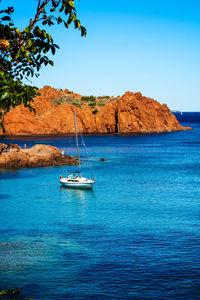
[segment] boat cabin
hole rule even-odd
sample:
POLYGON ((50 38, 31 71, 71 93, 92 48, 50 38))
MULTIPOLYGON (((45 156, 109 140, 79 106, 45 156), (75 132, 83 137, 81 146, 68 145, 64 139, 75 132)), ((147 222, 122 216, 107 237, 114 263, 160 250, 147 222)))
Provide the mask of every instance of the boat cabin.
POLYGON ((79 181, 80 177, 81 179, 81 175, 79 174, 71 174, 67 176, 67 180, 72 182, 76 182, 79 181))

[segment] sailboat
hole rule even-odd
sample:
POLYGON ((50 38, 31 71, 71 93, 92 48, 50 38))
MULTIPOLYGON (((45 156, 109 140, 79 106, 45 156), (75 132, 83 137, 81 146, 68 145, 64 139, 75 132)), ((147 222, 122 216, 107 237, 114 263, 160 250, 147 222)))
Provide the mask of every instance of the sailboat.
MULTIPOLYGON (((92 189, 94 184, 95 184, 95 180, 84 178, 86 177, 82 177, 81 166, 80 161, 80 157, 78 139, 77 128, 77 126, 81 135, 80 129, 77 120, 75 112, 73 110, 74 118, 75 132, 76 140, 77 154, 79 169, 71 173, 66 177, 64 177, 60 176, 60 182, 63 187, 69 188, 88 189, 92 189)), ((82 139, 82 142, 83 140, 83 138, 81 134, 82 139)), ((85 146, 85 143, 83 142, 84 143, 85 146)))

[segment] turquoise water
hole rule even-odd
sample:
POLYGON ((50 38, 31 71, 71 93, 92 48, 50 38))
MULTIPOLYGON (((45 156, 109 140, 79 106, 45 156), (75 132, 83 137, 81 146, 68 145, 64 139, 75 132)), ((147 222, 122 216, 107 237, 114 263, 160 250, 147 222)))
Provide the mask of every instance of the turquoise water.
MULTIPOLYGON (((195 127, 193 131, 178 132, 166 134, 135 136, 89 136, 85 138, 93 165, 96 178, 96 183, 93 191, 62 189, 59 183, 59 175, 65 175, 72 167, 54 167, 27 169, 18 171, 8 170, 0 170, 0 288, 21 288, 24 296, 39 299, 200 299, 200 262, 199 258, 200 248, 200 114, 184 114, 180 118, 182 125, 195 127), (106 158, 104 162, 99 161, 102 157, 106 158)), ((1 142, 14 142, 29 147, 35 143, 44 143, 53 145, 65 150, 65 153, 74 154, 73 137, 31 138, 1 139, 1 142)), ((82 153, 84 174, 89 177, 89 167, 82 153)))

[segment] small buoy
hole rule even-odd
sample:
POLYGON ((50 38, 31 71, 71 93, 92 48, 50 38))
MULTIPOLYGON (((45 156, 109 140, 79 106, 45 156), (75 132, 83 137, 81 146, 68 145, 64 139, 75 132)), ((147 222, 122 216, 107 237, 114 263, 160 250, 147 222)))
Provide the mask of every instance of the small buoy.
POLYGON ((105 161, 105 159, 103 158, 101 158, 100 161, 105 161))
POLYGON ((59 178, 62 179, 62 175, 60 175, 59 178))

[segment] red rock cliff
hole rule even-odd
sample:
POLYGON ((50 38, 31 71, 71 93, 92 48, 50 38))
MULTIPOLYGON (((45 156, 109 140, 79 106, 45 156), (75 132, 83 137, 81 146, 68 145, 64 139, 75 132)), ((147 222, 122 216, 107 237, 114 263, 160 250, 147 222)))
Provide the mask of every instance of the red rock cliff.
MULTIPOLYGON (((12 110, 5 115, 4 122, 4 135, 47 135, 70 134, 75 132, 73 117, 73 110, 75 110, 81 131, 84 133, 98 133, 102 134, 111 133, 152 133, 167 132, 191 129, 191 128, 181 126, 174 115, 170 111, 166 104, 162 105, 156 101, 150 98, 143 97, 141 93, 126 92, 122 97, 98 107, 98 112, 94 114, 88 105, 83 105, 82 107, 78 107, 65 103, 60 105, 56 103, 52 104, 52 100, 66 95, 69 91, 59 91, 49 87, 45 87, 39 90, 40 95, 35 98, 34 106, 36 110, 36 114, 29 112, 28 108, 25 108, 21 105, 12 110)), ((81 98, 81 95, 73 94, 72 97, 81 98)))

